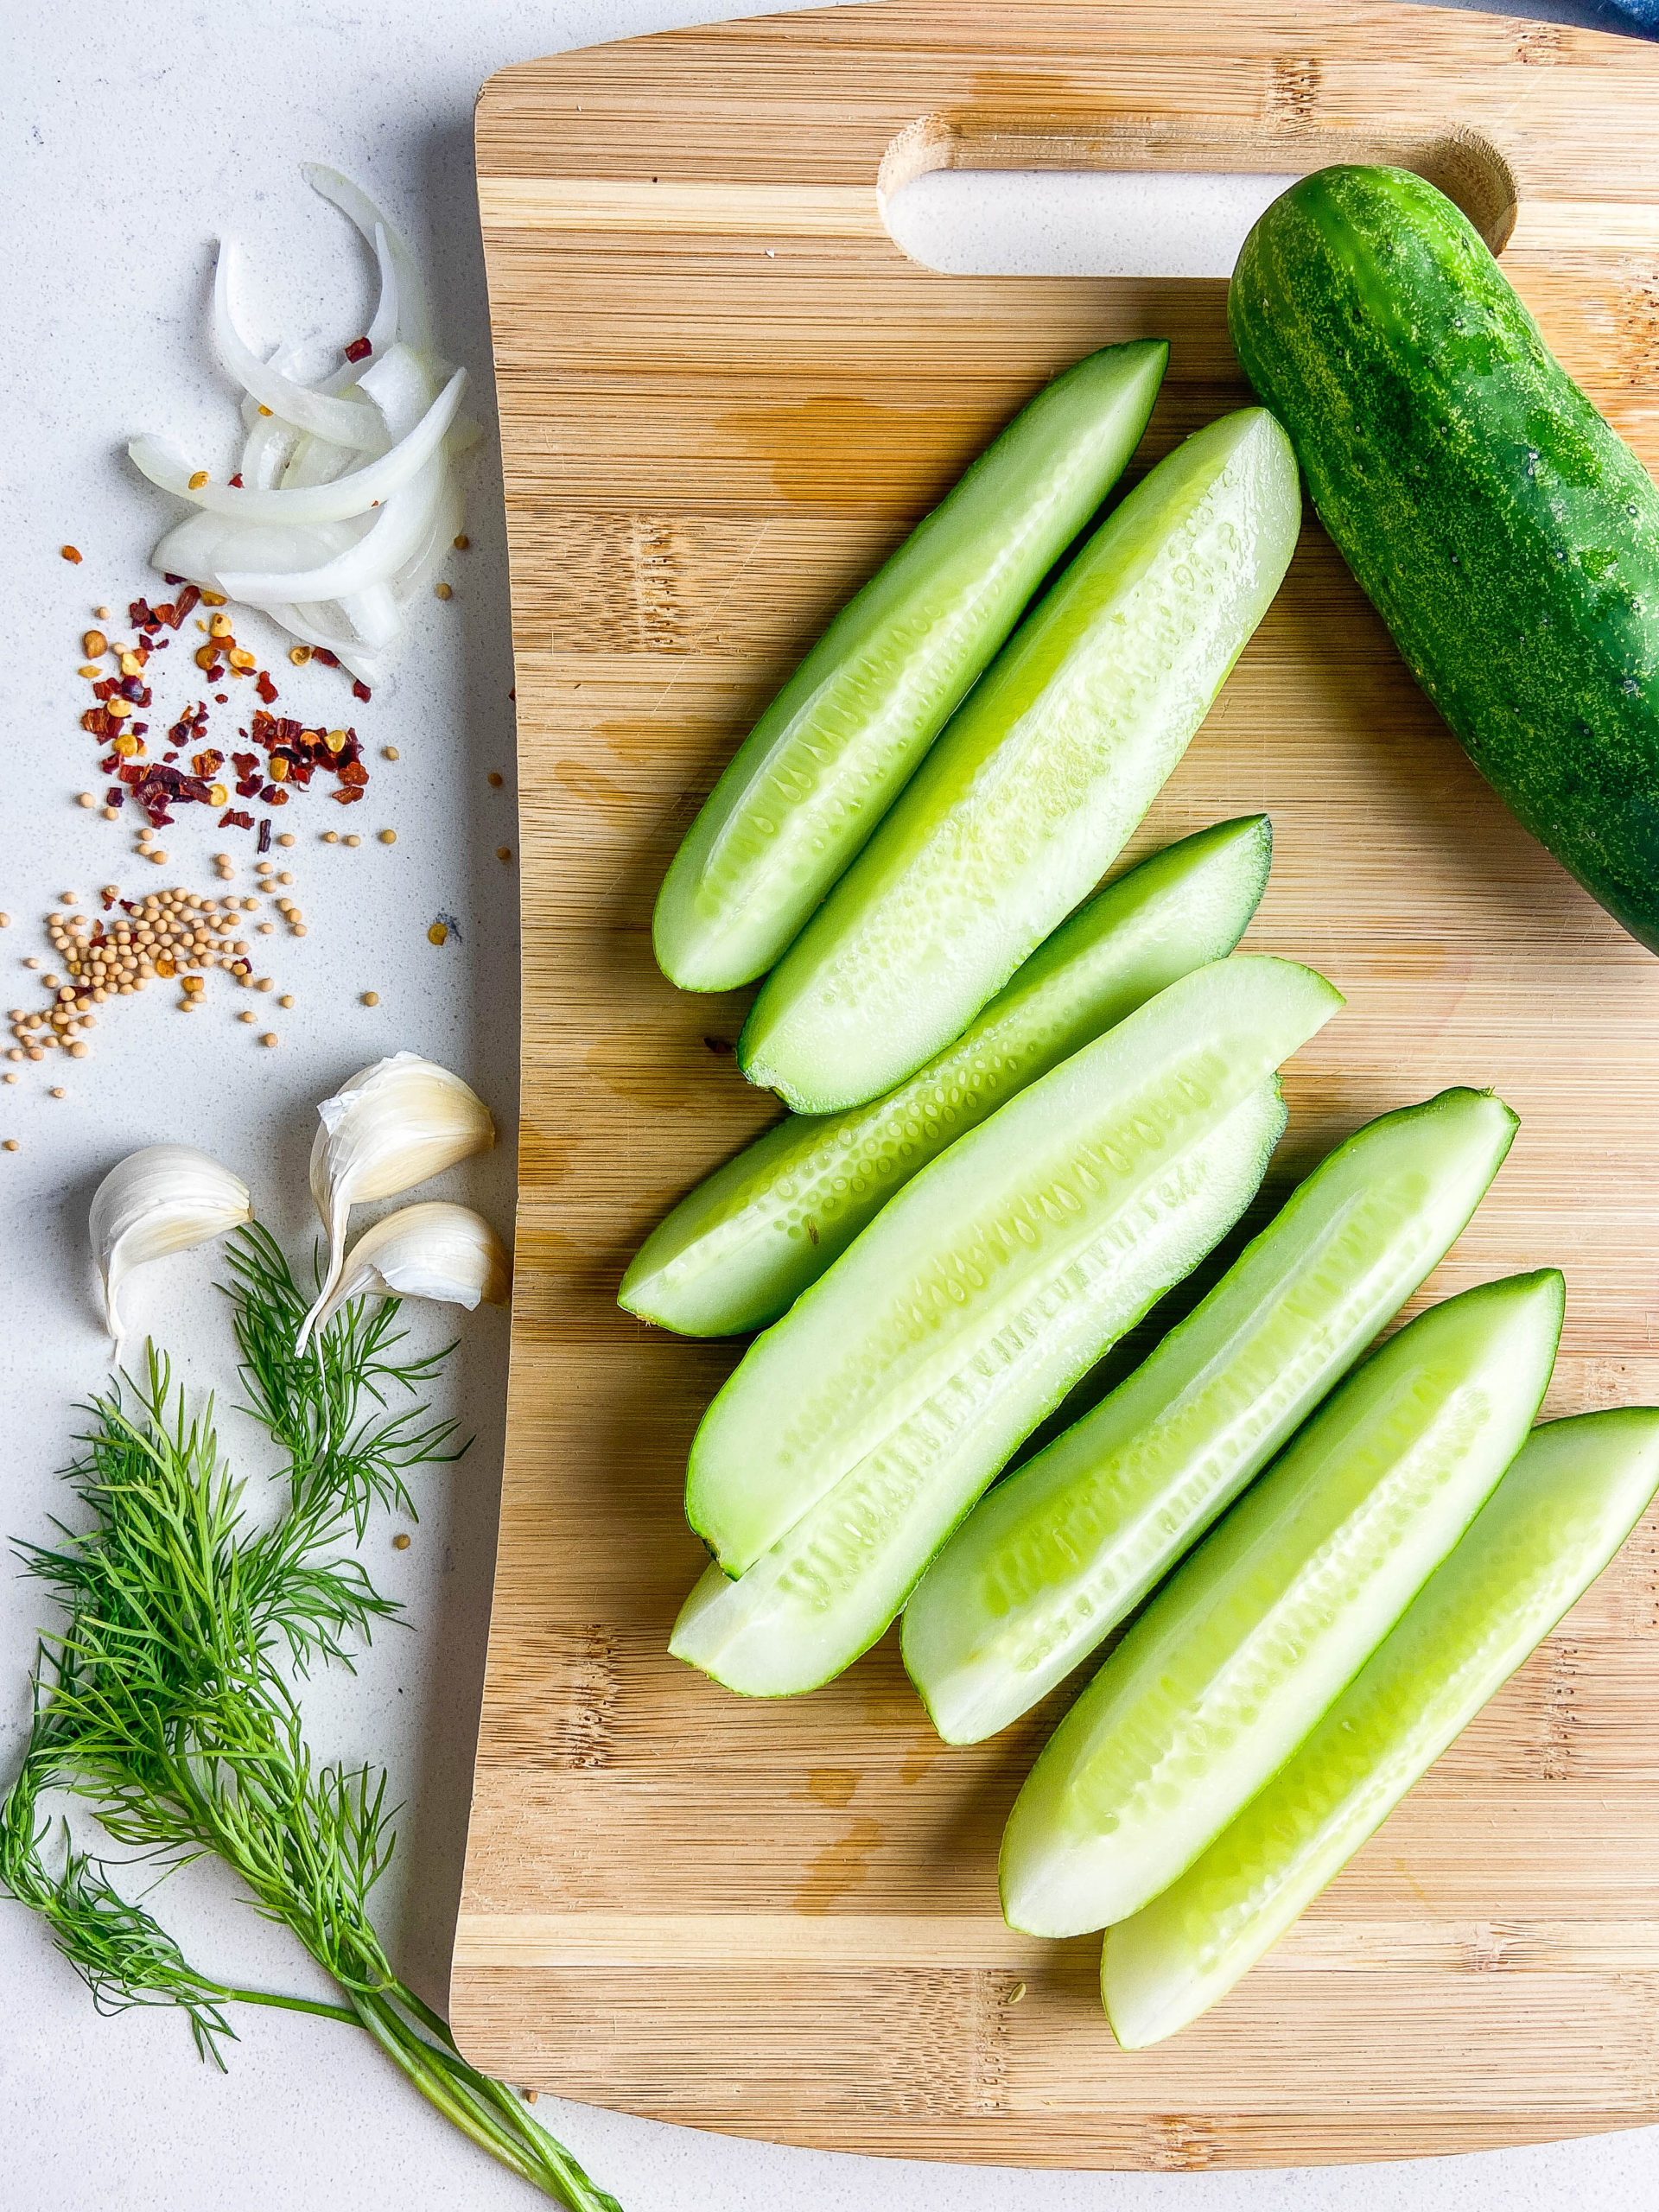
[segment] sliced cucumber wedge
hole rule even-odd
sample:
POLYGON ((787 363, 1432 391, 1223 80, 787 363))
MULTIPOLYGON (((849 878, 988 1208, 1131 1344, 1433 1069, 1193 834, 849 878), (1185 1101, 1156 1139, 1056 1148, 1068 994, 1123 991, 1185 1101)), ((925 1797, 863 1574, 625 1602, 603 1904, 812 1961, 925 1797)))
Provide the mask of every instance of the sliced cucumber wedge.
POLYGON ((1001 1845, 1003 1913, 1012 1927, 1051 1937, 1077 1935, 1129 1916, 1180 1875, 1286 1760, 1387 1633, 1465 1529, 1522 1444, 1548 1380, 1562 1317, 1563 1279, 1553 1269, 1469 1290, 1418 1317, 1350 1377, 1151 1601, 1056 1730, 1014 1805, 1001 1845))
POLYGON ((980 1334, 972 1363, 896 1423, 734 1581, 711 1565, 682 1611, 669 1648, 729 1688, 750 1695, 789 1695, 817 1688, 849 1667, 890 1625, 928 1561, 1032 1426, 1090 1362, 1213 1247, 1253 1196, 1286 1119, 1275 1079, 1270 1077, 1173 1157, 1166 1157, 1160 1183, 1128 1198, 1101 1235, 990 1336, 980 1334))
POLYGON ((1232 950, 1261 898, 1271 860, 1271 830, 1261 815, 1210 827, 1154 855, 1090 901, 1037 950, 957 1041, 887 1096, 834 1116, 788 1116, 693 1190, 645 1241, 622 1280, 618 1302, 642 1318, 691 1336, 753 1332, 776 1319, 835 1260, 887 1200, 935 1156, 1020 1090, 1185 974, 1232 950))
POLYGON ((1282 1935, 1589 1586, 1617 1551, 1659 1489, 1659 1410, 1625 1408, 1554 1422, 1535 1431, 1479 1515, 1377 1650, 1277 1774, 1181 1877, 1140 1911, 1108 1932, 1103 1963, 1103 1999, 1119 2044, 1141 2050, 1174 2033, 1223 1997, 1282 1935))
POLYGON ((1265 410, 1250 408, 1193 435, 1130 493, 1027 619, 945 731, 875 836, 765 983, 738 1047, 743 1071, 802 1112, 836 1111, 887 1091, 947 1044, 1103 875, 1179 759, 1277 588, 1294 548, 1300 513, 1296 463, 1285 433, 1265 410))
POLYGON ((764 714, 708 799, 672 862, 657 903, 652 942, 663 972, 685 989, 724 990, 754 980, 777 961, 875 827, 946 721, 1008 635, 1045 575, 1094 514, 1139 442, 1163 375, 1169 349, 1163 340, 1138 340, 1098 351, 1053 381, 1028 404, 837 617, 764 714))
MULTIPOLYGON (((688 1517, 728 1574, 748 1568, 842 1479, 898 1436, 928 1438, 927 1454, 983 1465, 987 1479, 1124 1325, 1116 1286, 1132 1281, 1144 1303, 1137 1255, 1147 1239, 1168 1243, 1172 1282, 1188 1270, 1215 1238, 1183 1241, 1179 1224, 1200 1215, 1201 1169, 1220 1166, 1199 1148, 1342 1002, 1333 987, 1308 969, 1268 957, 1217 962, 1186 976, 1033 1085, 922 1171, 775 1327, 758 1338, 712 1403, 694 1440, 688 1477, 688 1517)), ((1261 1115, 1239 1141, 1253 1179, 1267 1116, 1261 1115)))
POLYGON ((1330 1154, 1198 1307, 1118 1389, 985 1499, 930 1567, 905 1611, 904 1659, 940 1735, 953 1744, 977 1741, 1012 1722, 1053 1688, 1126 1617, 1276 1452, 1431 1271, 1461 1232, 1510 1148, 1517 1117, 1491 1095, 1460 1089, 1374 1121, 1330 1154))

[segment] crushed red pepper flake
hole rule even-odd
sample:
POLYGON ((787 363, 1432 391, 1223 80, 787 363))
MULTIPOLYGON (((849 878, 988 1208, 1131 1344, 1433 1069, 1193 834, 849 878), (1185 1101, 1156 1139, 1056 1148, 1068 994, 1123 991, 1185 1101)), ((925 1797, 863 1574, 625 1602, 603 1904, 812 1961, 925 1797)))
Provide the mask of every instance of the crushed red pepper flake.
POLYGON ((369 357, 372 351, 372 343, 366 336, 360 336, 347 344, 343 350, 345 358, 353 362, 359 362, 369 357))
MULTIPOLYGON (((209 708, 200 697, 168 726, 162 760, 144 757, 148 722, 131 719, 131 711, 150 707, 155 695, 137 671, 168 644, 198 606, 222 607, 226 600, 169 574, 165 579, 175 598, 153 604, 142 595, 130 601, 128 613, 138 639, 112 647, 123 673, 92 681, 94 704, 81 715, 82 728, 108 750, 99 764, 104 775, 117 779, 105 793, 106 818, 114 818, 130 791, 156 830, 172 823, 177 805, 202 803, 222 810, 221 827, 252 828, 254 818, 245 807, 225 807, 228 779, 218 781, 227 756, 207 743, 209 708), (189 753, 188 772, 174 765, 189 753)), ((292 790, 308 788, 319 767, 334 775, 340 787, 329 795, 343 804, 361 799, 369 777, 356 729, 327 729, 269 712, 280 696, 269 670, 257 670, 254 687, 262 703, 238 734, 251 749, 230 755, 237 798, 274 808, 286 804, 292 790)), ((224 676, 226 658, 238 658, 251 669, 254 656, 239 652, 230 632, 230 618, 215 613, 211 634, 192 654, 209 684, 224 676)), ((306 658, 338 668, 339 656, 321 646, 308 649, 306 658)), ((367 701, 371 689, 357 678, 353 692, 367 701)), ((213 692, 215 705, 228 705, 228 694, 213 692)))

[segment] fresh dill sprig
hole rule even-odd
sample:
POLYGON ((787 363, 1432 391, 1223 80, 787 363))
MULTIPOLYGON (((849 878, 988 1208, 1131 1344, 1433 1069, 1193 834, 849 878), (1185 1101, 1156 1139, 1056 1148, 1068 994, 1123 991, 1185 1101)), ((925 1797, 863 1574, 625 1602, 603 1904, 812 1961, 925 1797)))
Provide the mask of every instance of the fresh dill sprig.
POLYGON ((150 1350, 144 1375, 93 1398, 68 1478, 89 1527, 58 1525, 59 1542, 20 1548, 24 1569, 46 1584, 67 1618, 39 1643, 32 1730, 21 1770, 0 1807, 0 1891, 38 1912, 102 2012, 170 2003, 187 2012, 199 2052, 222 2066, 230 2003, 267 2004, 361 2024, 435 2107, 499 2160, 573 2212, 619 2212, 507 2088, 467 2065, 442 2020, 395 1976, 371 1919, 368 1901, 396 1843, 384 1771, 316 1762, 289 1678, 319 1662, 350 1664, 351 1643, 399 1613, 344 1547, 378 1503, 414 1511, 404 1481, 417 1468, 454 1460, 454 1425, 394 1402, 432 1382, 445 1355, 399 1362, 396 1301, 347 1306, 302 1359, 291 1349, 307 1304, 274 1240, 251 1226, 232 1240, 230 1293, 249 1406, 284 1452, 287 1509, 272 1529, 250 1530, 238 1484, 221 1459, 211 1408, 191 1416, 165 1359, 150 1350), (67 1791, 90 1802, 106 1833, 162 1877, 191 1859, 213 1853, 234 1870, 264 1916, 287 1926, 346 2000, 334 2005, 226 1986, 196 1969, 149 1910, 117 1890, 107 1862, 77 1849, 65 1826, 59 1866, 48 1865, 52 1825, 40 1807, 47 1791, 67 1791))

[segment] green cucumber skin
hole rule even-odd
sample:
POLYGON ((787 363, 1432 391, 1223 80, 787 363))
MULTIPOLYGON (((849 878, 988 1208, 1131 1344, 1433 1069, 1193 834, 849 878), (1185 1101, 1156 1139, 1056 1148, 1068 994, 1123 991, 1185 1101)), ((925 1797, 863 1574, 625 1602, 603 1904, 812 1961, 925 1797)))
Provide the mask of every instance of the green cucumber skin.
POLYGON ((1021 625, 938 741, 883 823, 763 986, 739 1039, 739 1061, 751 1081, 774 1089, 798 1112, 838 1111, 891 1089, 948 1043, 1105 873, 1179 759, 1278 588, 1294 547, 1301 512, 1294 457, 1281 429, 1263 409, 1247 409, 1197 431, 1132 490, 1021 625))
POLYGON ((1289 1927, 1573 1605, 1618 1550, 1659 1490, 1659 1410, 1631 1408, 1593 1413, 1538 1427, 1454 1551, 1420 1592, 1391 1634, 1286 1764, 1193 1866, 1140 1913, 1109 1930, 1103 1955, 1102 1996, 1120 2044, 1136 2050, 1166 2038, 1224 1996, 1289 1927))
POLYGON ((1472 226, 1436 188, 1408 171, 1347 167, 1323 170, 1297 183, 1264 213, 1243 246, 1229 294, 1230 332, 1255 390, 1289 429, 1318 514, 1392 633, 1411 670, 1482 772, 1528 829, 1641 944, 1659 950, 1659 495, 1643 467, 1548 351, 1535 325, 1472 226))
POLYGON ((721 991, 753 982, 776 963, 878 823, 910 774, 1015 625, 1045 575, 1094 515, 1140 442, 1168 360, 1165 340, 1137 340, 1096 352, 1052 381, 1028 404, 833 622, 760 717, 702 808, 671 863, 653 915, 653 948, 664 975, 687 990, 721 991))
POLYGON ((976 1405, 970 1421, 951 1431, 938 1402, 898 1427, 804 1513, 779 1541, 734 1581, 711 1564, 677 1621, 669 1649, 734 1691, 749 1695, 794 1695, 818 1688, 849 1666, 889 1627, 930 1560, 1035 1422, 1058 1403, 1071 1383, 1225 1235, 1256 1191, 1287 1118, 1275 1077, 1243 1101, 1162 1179, 1157 1217, 1141 1220, 1128 1264, 1100 1273, 1067 1332, 1050 1335, 1036 1357, 1003 1366, 1001 1393, 976 1405))
POLYGON ((1026 1713, 1096 1648, 1265 1465, 1450 1249, 1488 1188, 1511 1144, 1517 1117, 1491 1095, 1463 1089, 1379 1118, 1347 1139, 1308 1177, 1205 1299, 1118 1389, 988 1497, 931 1567, 906 1611, 904 1661, 942 1738, 955 1744, 982 1740, 1026 1713))
MULTIPOLYGON (((777 1541, 813 1503, 906 1422, 924 1418, 990 1449, 993 1425, 977 1420, 986 1405, 1006 1403, 1009 1376, 1046 1377, 1056 1340, 1087 1343, 1099 1276, 1128 1264, 1141 1224, 1158 1218, 1161 1181, 1176 1176, 1183 1151, 1246 1097, 1330 1018, 1342 999, 1324 978, 1294 963, 1258 957, 1238 957, 1192 972, 1021 1093, 924 1169, 775 1326, 757 1338, 708 1409, 692 1445, 686 1486, 689 1522, 729 1575, 740 1573, 777 1541)), ((1090 1363, 1078 1363, 1007 1446, 1003 1458, 1090 1363)))
POLYGON ((1459 1540, 1524 1441, 1548 1381, 1564 1308, 1562 1277, 1550 1269, 1469 1290, 1415 1318, 1337 1389, 1280 1458, 1165 1583, 1062 1720, 1014 1802, 999 1860, 1004 1915, 1011 1926, 1038 1936, 1071 1936, 1130 1916, 1184 1872, 1290 1756, 1459 1540))
POLYGON ((692 1191, 646 1240, 622 1279, 618 1303, 645 1319, 693 1337, 750 1332, 777 1320, 915 1173, 1007 1100, 1190 970, 1232 951, 1260 900, 1271 864, 1271 827, 1264 815, 1209 827, 1153 855, 1090 901, 1038 950, 959 1039, 893 1093, 836 1116, 787 1116, 692 1191))

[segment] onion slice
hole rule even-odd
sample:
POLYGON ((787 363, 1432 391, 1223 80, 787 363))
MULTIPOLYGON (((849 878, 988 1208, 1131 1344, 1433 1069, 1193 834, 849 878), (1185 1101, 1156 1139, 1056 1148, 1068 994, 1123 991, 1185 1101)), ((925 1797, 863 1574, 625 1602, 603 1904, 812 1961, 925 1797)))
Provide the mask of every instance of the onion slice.
POLYGON ((340 445, 361 452, 375 452, 385 448, 383 422, 378 410, 362 404, 324 394, 292 379, 257 357, 237 325, 230 298, 230 288, 239 252, 235 241, 226 238, 219 246, 214 281, 213 323, 215 343, 223 364, 255 401, 287 423, 340 445))
POLYGON ((400 290, 396 264, 391 255, 388 233, 385 223, 376 222, 373 240, 379 277, 379 296, 366 336, 372 357, 378 360, 397 339, 399 318, 400 290))
POLYGON ((296 575, 347 551, 356 541, 348 525, 338 524, 298 527, 285 524, 240 524, 200 511, 187 517, 166 533, 153 550, 152 563, 162 574, 177 574, 214 590, 224 590, 223 569, 232 560, 257 560, 273 567, 284 563, 296 575))
MULTIPOLYGON (((371 648, 388 643, 402 626, 385 586, 425 546, 447 471, 442 452, 434 454, 413 480, 385 501, 363 536, 325 564, 305 570, 242 569, 225 570, 222 588, 238 601, 268 609, 284 603, 364 599, 365 602, 342 607, 362 643, 371 648)), ((433 401, 432 381, 414 352, 398 343, 360 380, 392 440, 400 439, 421 421, 433 401)))
POLYGON ((404 240, 364 192, 340 172, 324 164, 302 163, 301 170, 315 190, 344 213, 372 245, 378 227, 384 230, 398 285, 398 336, 416 351, 423 353, 431 350, 431 330, 424 290, 416 264, 404 240))
POLYGON ((149 433, 130 441, 128 450, 132 461, 151 482, 210 512, 247 520, 290 521, 306 524, 346 520, 365 512, 407 483, 438 449, 455 415, 467 379, 465 369, 458 369, 413 431, 378 459, 333 481, 295 489, 235 488, 219 484, 192 485, 195 472, 171 442, 149 433))
POLYGON ((344 623, 325 620, 333 609, 324 605, 284 605, 267 609, 272 620, 299 641, 331 651, 348 673, 372 687, 391 683, 391 675, 378 657, 355 640, 344 623))

